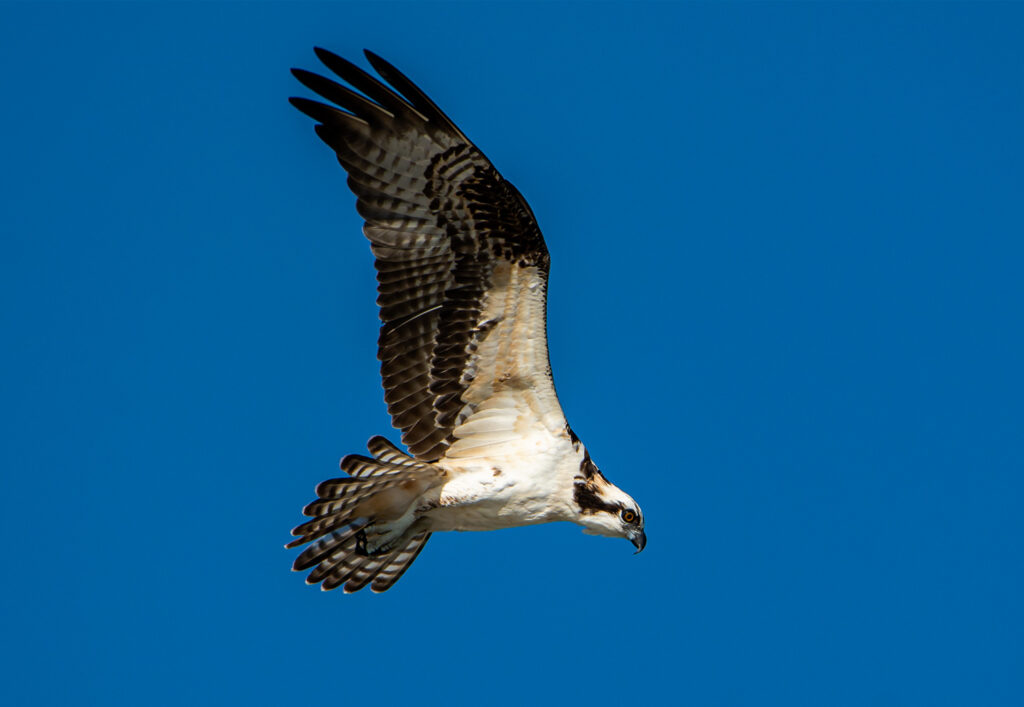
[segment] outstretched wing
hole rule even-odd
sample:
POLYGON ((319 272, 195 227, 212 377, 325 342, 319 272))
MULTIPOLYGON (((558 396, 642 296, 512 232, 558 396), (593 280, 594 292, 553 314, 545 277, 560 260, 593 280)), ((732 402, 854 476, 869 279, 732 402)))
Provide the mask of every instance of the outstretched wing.
POLYGON ((291 103, 318 122, 316 132, 335 152, 345 170, 376 259, 381 327, 378 352, 388 411, 411 453, 420 460, 434 460, 458 451, 508 440, 524 413, 553 430, 565 426, 550 376, 546 338, 545 312, 549 254, 528 203, 438 107, 396 68, 368 51, 365 55, 387 85, 349 62, 323 49, 315 50, 323 63, 352 88, 304 70, 292 70, 300 82, 334 105, 293 97, 291 103))

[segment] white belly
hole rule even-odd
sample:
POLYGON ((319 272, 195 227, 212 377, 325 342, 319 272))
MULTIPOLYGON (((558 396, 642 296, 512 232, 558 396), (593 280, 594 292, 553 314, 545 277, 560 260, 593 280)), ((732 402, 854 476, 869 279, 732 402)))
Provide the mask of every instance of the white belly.
POLYGON ((568 439, 543 434, 531 436, 514 444, 503 444, 491 449, 493 453, 472 458, 443 460, 440 464, 448 473, 448 480, 440 487, 436 505, 422 515, 431 530, 489 530, 572 519, 572 511, 569 504, 572 493, 572 482, 579 463, 568 439))

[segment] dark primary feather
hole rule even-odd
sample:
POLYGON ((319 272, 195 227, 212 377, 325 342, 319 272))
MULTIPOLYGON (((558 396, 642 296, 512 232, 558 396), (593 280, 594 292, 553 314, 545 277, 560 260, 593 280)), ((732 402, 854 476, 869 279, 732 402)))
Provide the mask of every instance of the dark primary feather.
MULTIPOLYGON (((351 87, 300 69, 292 71, 303 84, 334 106, 302 98, 290 99, 297 108, 318 122, 317 133, 334 151, 349 175, 348 184, 357 197, 357 209, 366 221, 364 230, 376 259, 381 327, 377 350, 389 413, 411 453, 419 460, 438 460, 452 442, 452 430, 467 414, 462 396, 472 379, 473 355, 489 328, 481 321, 485 295, 496 263, 501 260, 539 267, 546 275, 549 256, 540 231, 526 201, 421 89, 383 59, 367 52, 367 59, 389 86, 349 62, 325 50, 316 49, 320 61, 351 87)), ((372 565, 328 577, 329 582, 363 582, 372 565)))
POLYGON ((427 119, 437 125, 443 125, 446 130, 466 143, 470 142, 462 132, 421 89, 417 86, 393 66, 369 50, 365 50, 365 55, 377 72, 411 102, 415 106, 426 115, 427 119))

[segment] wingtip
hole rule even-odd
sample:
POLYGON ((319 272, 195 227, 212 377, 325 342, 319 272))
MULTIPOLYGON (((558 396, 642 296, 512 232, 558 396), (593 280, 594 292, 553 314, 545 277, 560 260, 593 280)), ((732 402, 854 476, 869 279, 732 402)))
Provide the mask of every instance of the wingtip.
POLYGON ((368 49, 364 49, 364 55, 374 69, 383 77, 387 78, 386 74, 390 71, 396 71, 392 65, 377 54, 368 49))
MULTIPOLYGON (((321 130, 325 124, 331 123, 339 117, 343 113, 339 110, 320 102, 303 97, 291 96, 288 100, 292 106, 318 123, 315 127, 317 134, 323 137, 321 130)), ((353 119, 360 120, 354 116, 352 116, 353 119)))
POLYGON ((320 61, 326 65, 329 65, 332 60, 336 60, 340 58, 337 54, 323 47, 315 46, 314 48, 314 52, 320 61))
POLYGON ((321 96, 327 97, 327 92, 324 87, 330 83, 323 77, 310 71, 299 68, 294 68, 291 70, 292 76, 307 88, 321 96))

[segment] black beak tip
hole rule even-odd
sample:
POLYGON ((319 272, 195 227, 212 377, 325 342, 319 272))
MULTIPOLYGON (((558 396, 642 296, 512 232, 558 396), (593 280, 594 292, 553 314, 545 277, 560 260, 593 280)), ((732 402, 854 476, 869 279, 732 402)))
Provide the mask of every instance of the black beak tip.
POLYGON ((631 539, 632 542, 637 549, 634 554, 638 554, 643 551, 646 546, 647 542, 646 535, 642 530, 638 535, 631 539))

